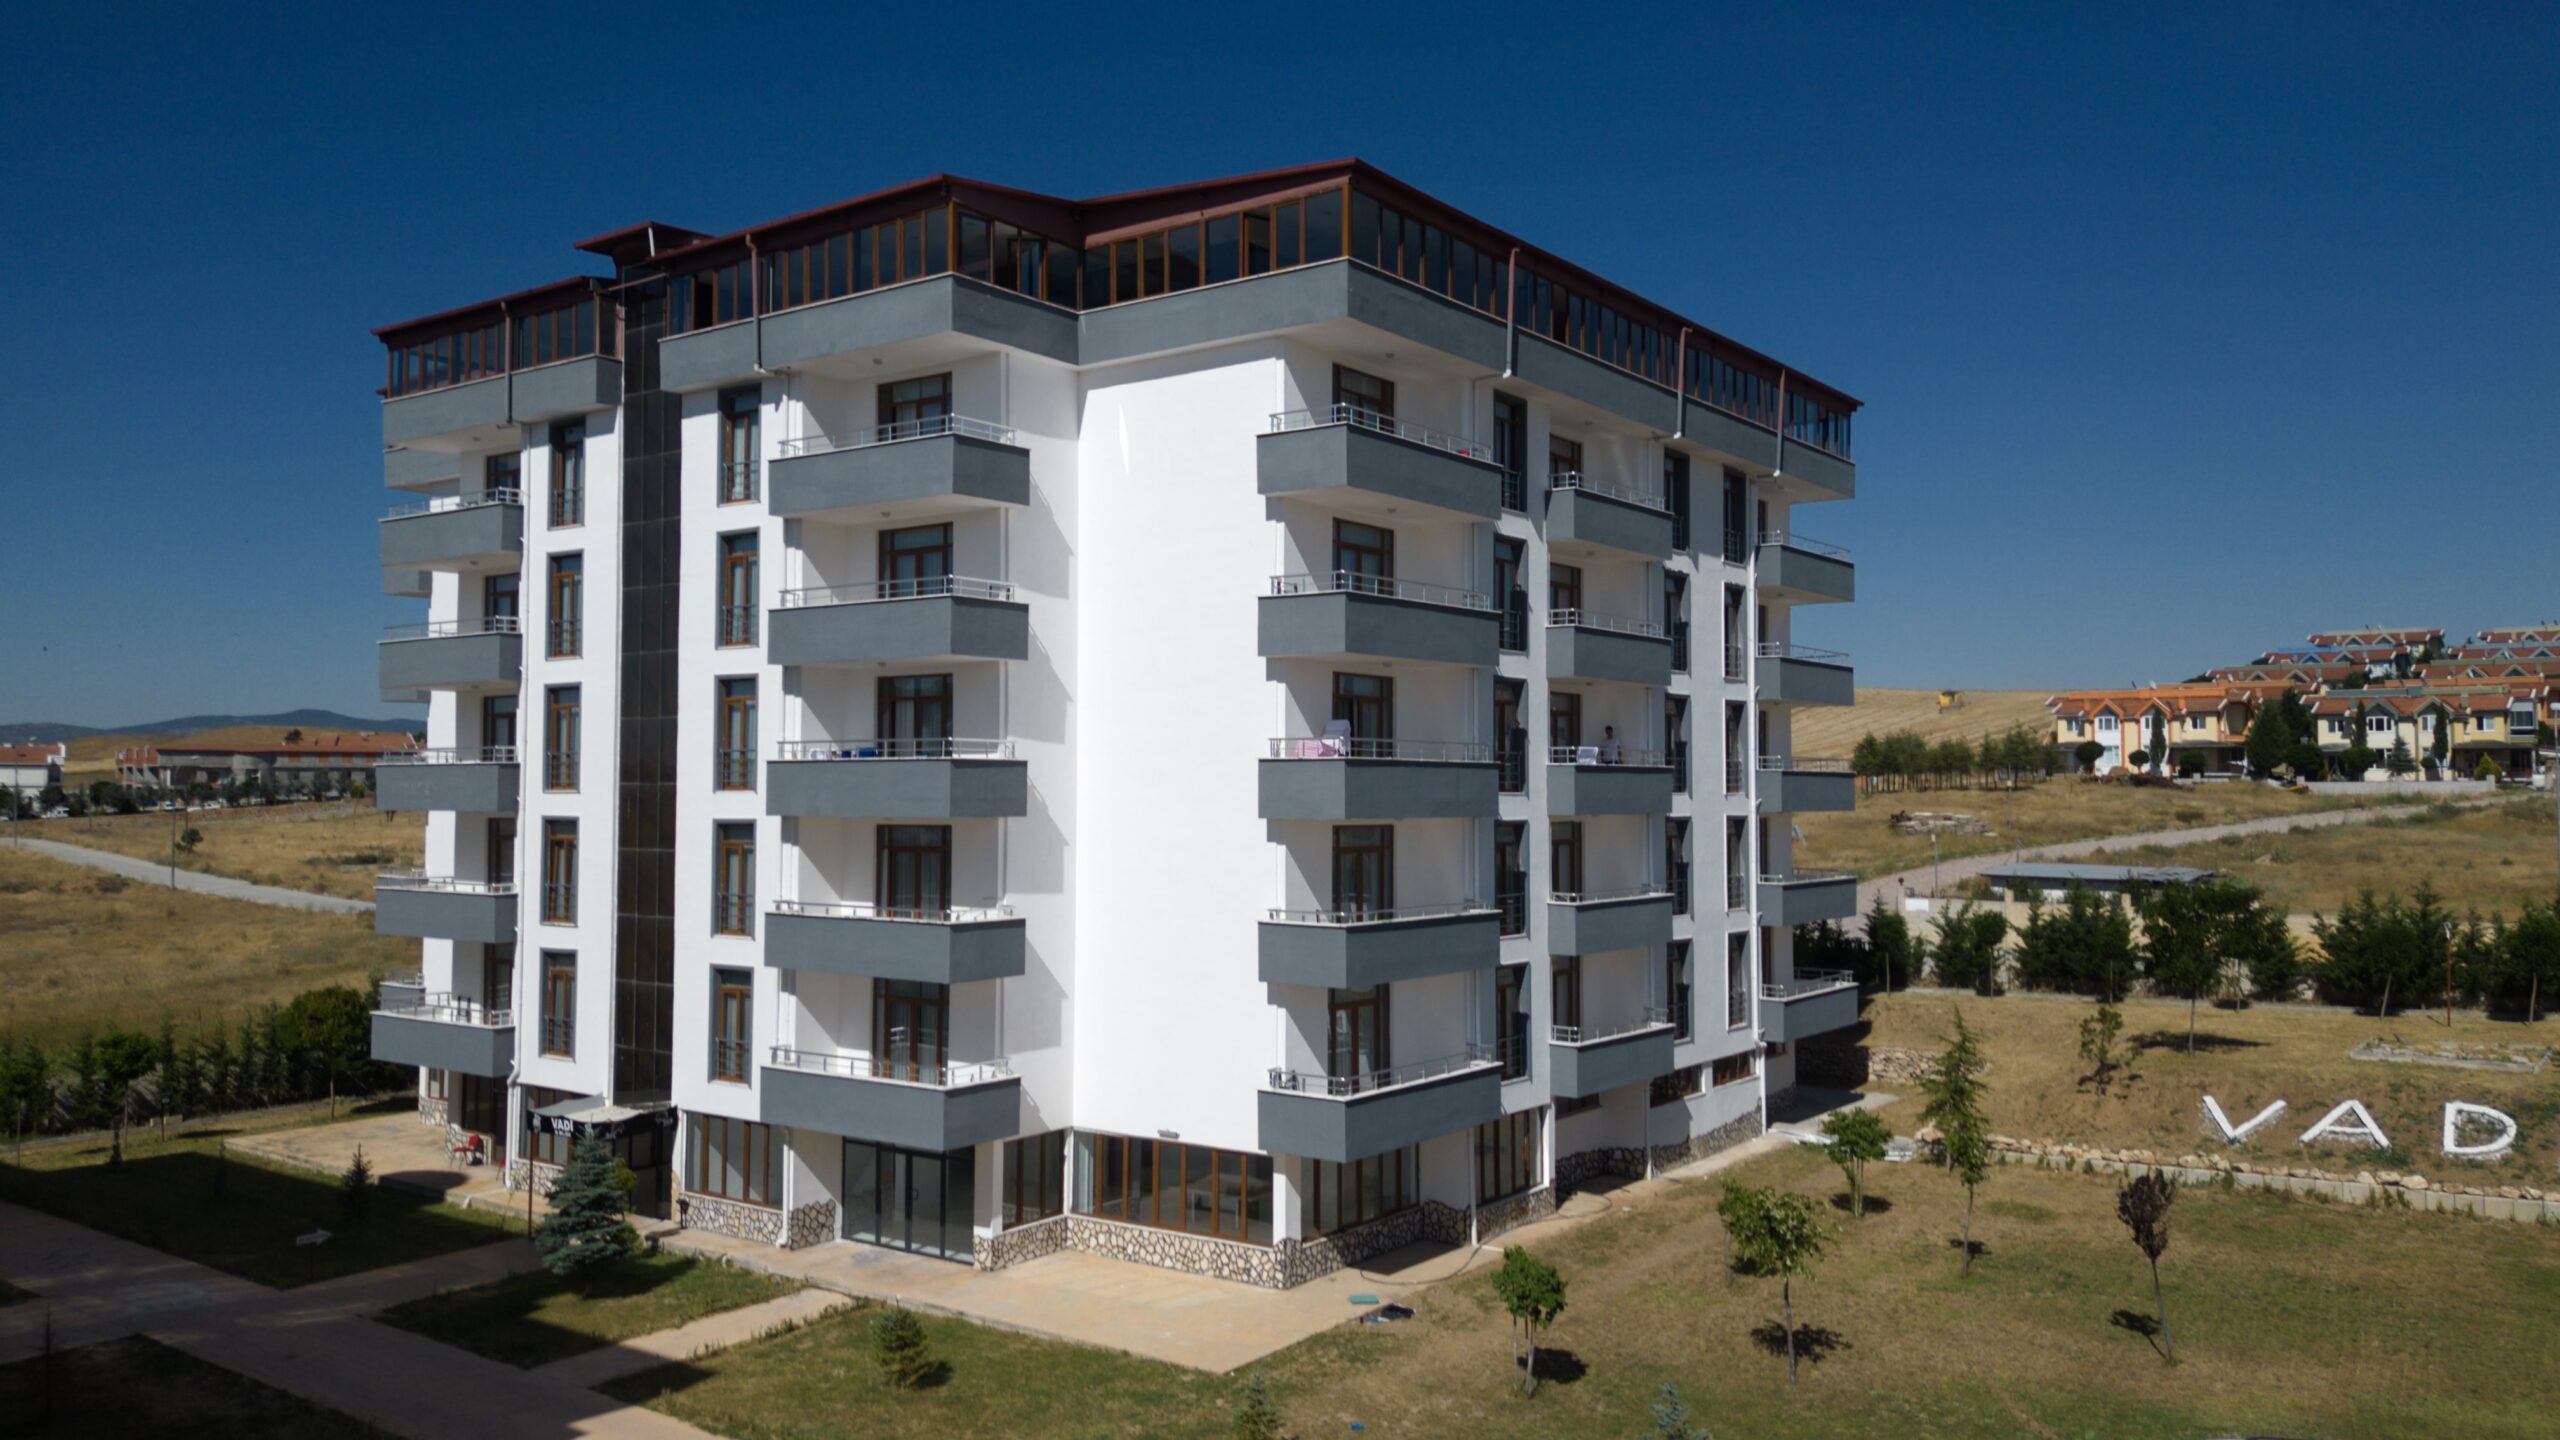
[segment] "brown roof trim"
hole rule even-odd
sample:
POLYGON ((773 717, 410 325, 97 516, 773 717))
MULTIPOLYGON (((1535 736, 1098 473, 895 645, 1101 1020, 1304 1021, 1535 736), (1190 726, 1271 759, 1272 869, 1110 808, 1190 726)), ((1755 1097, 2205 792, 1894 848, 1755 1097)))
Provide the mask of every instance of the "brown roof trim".
MULTIPOLYGON (((373 329, 370 333, 391 345, 409 337, 405 332, 434 328, 441 331, 453 322, 485 314, 494 319, 502 306, 515 307, 523 303, 555 298, 570 299, 582 293, 603 290, 609 282, 602 277, 575 276, 494 298, 373 329)), ((542 308, 536 305, 523 305, 528 312, 542 308)))

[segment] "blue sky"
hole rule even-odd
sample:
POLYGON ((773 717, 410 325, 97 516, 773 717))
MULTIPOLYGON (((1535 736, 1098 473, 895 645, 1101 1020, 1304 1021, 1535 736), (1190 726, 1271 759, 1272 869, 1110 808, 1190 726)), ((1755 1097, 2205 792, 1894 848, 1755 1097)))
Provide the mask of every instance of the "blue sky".
POLYGON ((1859 395, 1860 500, 1804 516, 1800 528, 1857 551, 1860 604, 1807 615, 1798 638, 1851 651, 1867 684, 2053 687, 2173 679, 2333 625, 2434 623, 2455 630, 2560 617, 2551 561, 2560 416, 2560 107, 2550 99, 2560 6, 2118 10, 1855 8, 1807 11, 1469 7, 1404 21, 1375 6, 1246 12, 1118 6, 1007 20, 999 7, 513 8, 471 16, 278 7, 253 20, 98 6, 21 15, 0 66, 1 222, 17 284, 0 367, 0 491, 10 502, 0 588, 0 718, 112 723, 166 714, 319 705, 376 715, 373 638, 419 606, 377 594, 379 349, 368 328, 585 269, 570 242, 642 217, 723 230, 942 169, 1075 197, 1352 154, 1859 395))

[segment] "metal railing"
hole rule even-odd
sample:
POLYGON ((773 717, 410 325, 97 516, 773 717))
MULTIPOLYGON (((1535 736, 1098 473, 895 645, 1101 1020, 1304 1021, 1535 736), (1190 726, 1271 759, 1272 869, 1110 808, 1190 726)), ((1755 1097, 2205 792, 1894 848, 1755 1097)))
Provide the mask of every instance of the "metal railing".
POLYGON ((754 753, 751 749, 721 748, 715 751, 714 759, 715 775, 715 788, 733 791, 754 789, 755 784, 754 753))
POLYGON ((1472 1042, 1463 1051, 1426 1060, 1341 1076, 1276 1067, 1269 1070, 1269 1089, 1292 1093, 1345 1097, 1372 1093, 1500 1064, 1495 1045, 1487 1042, 1472 1042))
POLYGON ((385 1005, 385 1013, 444 1023, 491 1028, 507 1028, 515 1024, 511 1006, 490 1006, 476 999, 445 992, 428 992, 415 1001, 385 1005))
POLYGON ((582 622, 572 621, 551 621, 546 630, 546 658, 568 658, 580 655, 582 643, 582 622))
POLYGON ((1525 793, 1527 781, 1529 747, 1524 735, 1515 738, 1501 746, 1497 754, 1497 793, 1513 794, 1525 793))
POLYGON ((958 906, 904 906, 870 902, 785 900, 770 902, 773 914, 821 918, 838 918, 924 924, 961 924, 999 921, 1013 918, 1014 910, 1008 905, 958 906))
POLYGON ((446 513, 491 506, 509 505, 522 506, 524 497, 521 489, 503 487, 446 496, 439 496, 392 506, 383 519, 387 521, 429 514, 446 513))
POLYGON ((1506 937, 1526 935, 1529 928, 1529 915, 1525 876, 1513 876, 1513 887, 1497 892, 1496 907, 1499 918, 1499 934, 1506 937))
POLYGON ((1856 987, 1857 981, 1854 973, 1842 971, 1803 971, 1789 979, 1762 983, 1759 988, 1761 999, 1781 1001, 1856 987))
POLYGON ((1749 876, 1729 874, 1727 878, 1726 904, 1729 911, 1748 908, 1753 890, 1749 876))
POLYGON ((1670 761, 1663 751, 1622 745, 1613 742, 1603 741, 1578 745, 1555 745, 1549 747, 1548 760, 1550 764, 1576 766, 1666 768, 1670 761))
POLYGON ((712 1079, 723 1081, 744 1082, 750 1079, 751 1049, 749 1042, 722 1038, 714 1040, 712 1079))
POLYGON ((519 886, 513 881, 472 880, 457 877, 429 875, 417 870, 394 870, 378 873, 375 888, 409 892, 503 897, 517 894, 519 886))
POLYGON ((380 987, 388 989, 402 988, 423 990, 425 977, 422 970, 386 972, 379 980, 380 987))
POLYGON ((755 901, 752 892, 718 891, 714 896, 715 934, 750 937, 754 932, 755 901))
POLYGON ((884 580, 849 586, 815 587, 784 591, 778 598, 782 609, 870 603, 926 598, 968 598, 1001 601, 1011 601, 1015 594, 1010 582, 950 575, 884 580))
POLYGON ((1485 763, 1492 759, 1491 747, 1481 743, 1331 735, 1272 738, 1268 743, 1266 758, 1288 760, 1366 759, 1439 763, 1485 763))
POLYGON ((1581 491, 1620 501, 1668 515, 1670 506, 1663 495, 1595 479, 1579 471, 1550 472, 1550 493, 1562 491, 1581 491))
POLYGON ((720 480, 720 503, 740 503, 753 501, 757 496, 755 461, 722 461, 718 468, 720 480))
POLYGON ((1746 769, 1744 762, 1739 757, 1726 759, 1724 766, 1724 794, 1733 795, 1741 793, 1745 789, 1746 769))
POLYGON ((544 782, 546 790, 559 791, 574 791, 577 785, 578 752, 572 751, 564 753, 555 752, 546 756, 544 768, 544 782))
POLYGON ((377 760, 377 766, 412 765, 495 764, 516 764, 519 758, 517 746, 497 746, 442 748, 384 752, 377 760))
POLYGON ((1746 678, 1746 646, 1728 643, 1724 647, 1724 678, 1729 681, 1737 681, 1746 678))
POLYGON ((1783 771, 1848 774, 1853 773, 1850 759, 1839 757, 1763 755, 1757 757, 1757 768, 1762 771, 1783 771))
POLYGON ((1442 432, 1406 422, 1362 406, 1338 403, 1326 407, 1271 413, 1270 434, 1340 425, 1349 425, 1489 464, 1496 463, 1494 446, 1471 438, 1442 432))
POLYGON ((840 441, 823 434, 786 438, 777 445, 779 458, 801 458, 927 438, 955 435, 1009 445, 1018 444, 1014 429, 953 413, 854 429, 840 441))
POLYGON ((808 761, 917 759, 940 760, 965 759, 1010 759, 1014 753, 1012 740, 941 737, 914 738, 859 738, 775 742, 776 761, 808 761))
POLYGON ((939 1062, 931 1063, 893 1057, 811 1050, 779 1045, 770 1048, 771 1065, 806 1073, 943 1088, 955 1088, 1004 1080, 1014 1077, 1008 1058, 966 1063, 939 1062))
POLYGON ((1592 1044, 1669 1026, 1673 1020, 1668 1007, 1647 1005, 1637 1018, 1606 1025, 1551 1025, 1551 1039, 1556 1043, 1572 1045, 1592 1044))
POLYGON ((521 634, 520 617, 504 615, 451 620, 423 622, 385 627, 385 641, 399 641, 433 638, 447 638, 488 634, 521 634))
POLYGON ((1494 609, 1491 598, 1484 592, 1343 570, 1272 576, 1269 593, 1275 596, 1327 594, 1355 594, 1486 612, 1494 609))
POLYGON ((550 882, 543 886, 541 918, 546 923, 575 923, 577 906, 577 888, 574 882, 550 882))
POLYGON ((1779 885, 1819 883, 1829 883, 1855 879, 1855 872, 1847 869, 1827 867, 1795 867, 1785 874, 1760 874, 1759 883, 1779 885))
POLYGON ((1275 923, 1338 927, 1395 923, 1491 913, 1491 908, 1476 900, 1438 904, 1346 909, 1300 909, 1272 908, 1267 913, 1268 920, 1275 923))
POLYGON ((758 611, 755 605, 723 604, 718 607, 718 635, 716 643, 725 646, 753 645, 757 643, 758 611))
POLYGON ((1690 668, 1691 652, 1690 645, 1691 627, 1688 621, 1676 621, 1668 628, 1672 647, 1672 669, 1685 674, 1690 668))
POLYGON ((1773 545, 1848 562, 1852 556, 1846 547, 1783 531, 1762 531, 1759 536, 1759 544, 1764 547, 1773 545))
POLYGON ((1501 507, 1506 510, 1526 513, 1528 491, 1525 472, 1515 468, 1504 470, 1501 481, 1501 507))
POLYGON ((1729 563, 1743 564, 1747 561, 1746 533, 1740 529, 1727 528, 1722 531, 1722 558, 1729 563))
POLYGON ((1674 792, 1680 794, 1689 793, 1691 745, 1687 742, 1674 742, 1669 751, 1669 763, 1673 772, 1674 792))
POLYGON ((1551 892, 1550 898, 1553 903, 1566 904, 1590 904, 1639 899, 1666 898, 1672 893, 1664 882, 1646 881, 1633 885, 1609 889, 1557 890, 1551 892))
POLYGON ((564 1057, 574 1056, 574 1018, 566 1016, 548 1016, 542 1021, 541 1030, 542 1053, 549 1056, 564 1057))
POLYGON ((1663 626, 1658 622, 1578 608, 1557 608, 1548 610, 1547 623, 1550 627, 1568 627, 1600 630, 1658 639, 1666 638, 1663 626))
POLYGON ((1850 659, 1847 653, 1799 645, 1785 641, 1762 641, 1754 649, 1760 659, 1776 659, 1844 666, 1850 659))

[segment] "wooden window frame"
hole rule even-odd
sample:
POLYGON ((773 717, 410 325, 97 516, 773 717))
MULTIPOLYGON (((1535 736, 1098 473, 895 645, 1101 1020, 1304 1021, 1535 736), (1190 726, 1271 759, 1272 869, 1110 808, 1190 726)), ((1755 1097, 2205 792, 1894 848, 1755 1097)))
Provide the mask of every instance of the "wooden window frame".
POLYGON ((574 925, 577 920, 577 891, 578 823, 576 819, 547 817, 542 821, 545 846, 541 918, 544 924, 574 925))
POLYGON ((538 1017, 540 1053, 546 1057, 575 1059, 577 955, 568 951, 545 950, 540 952, 542 968, 541 1012, 538 1017))
POLYGON ((717 1084, 750 1084, 753 1069, 752 1042, 754 991, 752 970, 725 966, 712 969, 710 1080, 717 1084))
POLYGON ((715 823, 714 934, 728 936, 753 936, 754 930, 755 865, 756 861, 755 824, 750 821, 724 821, 715 823))

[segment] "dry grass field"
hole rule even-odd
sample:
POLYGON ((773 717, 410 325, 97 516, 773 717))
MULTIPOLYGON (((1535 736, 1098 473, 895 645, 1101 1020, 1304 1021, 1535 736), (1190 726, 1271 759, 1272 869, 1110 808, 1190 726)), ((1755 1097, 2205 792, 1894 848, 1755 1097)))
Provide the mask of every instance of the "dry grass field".
POLYGON ((2004 690, 1964 691, 1962 707, 1940 712, 1935 690, 1859 687, 1852 707, 1806 706, 1793 717, 1792 734, 1795 754, 1846 757, 1860 736, 1908 729, 1930 740, 1958 736, 1978 740, 1983 734, 1999 734, 2022 722, 2041 734, 2051 734, 2052 718, 2044 703, 2054 691, 2004 690))
POLYGON ((2431 805, 2368 824, 2223 839, 2176 846, 2148 846, 2102 858, 2125 863, 2179 865, 2218 870, 2255 885, 2294 912, 2333 913, 2361 890, 2407 893, 2422 879, 2433 885, 2453 910, 2514 915, 2525 902, 2544 903, 2560 892, 2560 859, 2555 859, 2555 823, 2549 799, 2536 796, 2478 809, 2431 805))
POLYGON ((319 914, 166 890, 0 845, 0 1034, 54 1044, 109 1025, 155 1029, 165 1018, 190 1035, 231 1025, 248 1008, 334 982, 362 985, 373 972, 416 968, 416 941, 375 935, 370 917, 319 914))
MULTIPOLYGON (((423 858, 424 816, 378 812, 370 800, 295 803, 197 812, 179 817, 180 826, 191 823, 203 837, 192 854, 179 857, 182 868, 293 889, 371 900, 375 874, 387 868, 417 866, 423 858)), ((34 822, 26 833, 32 836, 164 862, 169 858, 173 817, 165 812, 34 822)))

